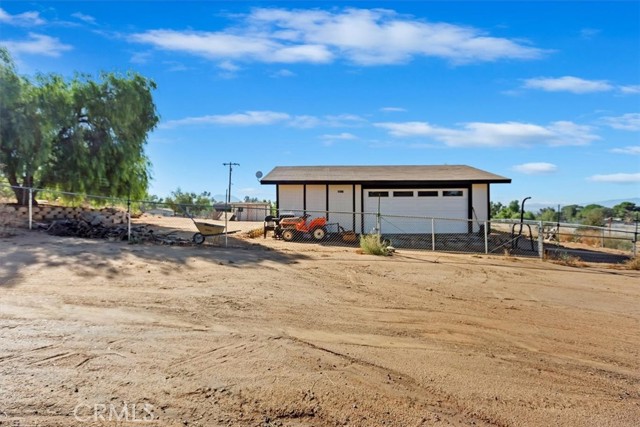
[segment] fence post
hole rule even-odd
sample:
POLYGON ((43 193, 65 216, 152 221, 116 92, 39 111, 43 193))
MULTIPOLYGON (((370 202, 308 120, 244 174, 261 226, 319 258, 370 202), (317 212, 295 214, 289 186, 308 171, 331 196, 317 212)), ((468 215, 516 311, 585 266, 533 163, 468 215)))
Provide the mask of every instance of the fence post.
POLYGON ((485 250, 485 254, 488 254, 489 252, 488 237, 488 221, 484 221, 484 236, 485 250))
POLYGON ((29 188, 29 192, 28 211, 29 209, 28 215, 29 217, 28 222, 29 226, 29 230, 32 230, 33 214, 33 190, 30 186, 29 188))
POLYGON ((435 218, 432 218, 432 251, 434 251, 436 250, 435 229, 435 218))
POLYGON ((544 240, 543 223, 541 220, 538 224, 538 250, 540 259, 543 260, 544 258, 544 240))

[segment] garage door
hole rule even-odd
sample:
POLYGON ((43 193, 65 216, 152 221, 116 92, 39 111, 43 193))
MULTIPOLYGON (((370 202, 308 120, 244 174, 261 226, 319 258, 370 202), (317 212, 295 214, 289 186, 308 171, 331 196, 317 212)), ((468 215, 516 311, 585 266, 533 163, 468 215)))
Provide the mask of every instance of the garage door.
MULTIPOLYGON (((450 220, 435 220, 435 233, 464 233, 468 231, 467 219, 468 205, 468 189, 365 189, 364 194, 364 213, 381 213, 380 229, 384 234, 407 233, 432 233, 432 223, 431 218, 445 218, 450 220)), ((365 232, 370 232, 376 228, 376 214, 367 214, 365 218, 365 232)))

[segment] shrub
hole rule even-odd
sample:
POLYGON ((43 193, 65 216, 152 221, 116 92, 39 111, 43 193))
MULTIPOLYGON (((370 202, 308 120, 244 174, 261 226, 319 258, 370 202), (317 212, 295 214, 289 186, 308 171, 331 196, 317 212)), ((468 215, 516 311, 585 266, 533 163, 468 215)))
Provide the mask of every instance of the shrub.
POLYGON ((257 229, 253 229, 247 232, 247 237, 252 238, 254 238, 263 237, 264 233, 264 229, 262 228, 255 228, 257 229))
POLYGON ((627 269, 632 270, 640 270, 640 257, 636 256, 636 257, 630 259, 624 263, 624 267, 627 269))
POLYGON ((633 242, 629 240, 622 239, 616 238, 604 238, 604 248, 615 249, 625 251, 631 251, 633 248, 633 242))
POLYGON ((363 234, 360 238, 360 246, 364 254, 377 255, 381 255, 385 256, 390 255, 389 242, 382 240, 381 234, 371 234, 367 235, 363 234))

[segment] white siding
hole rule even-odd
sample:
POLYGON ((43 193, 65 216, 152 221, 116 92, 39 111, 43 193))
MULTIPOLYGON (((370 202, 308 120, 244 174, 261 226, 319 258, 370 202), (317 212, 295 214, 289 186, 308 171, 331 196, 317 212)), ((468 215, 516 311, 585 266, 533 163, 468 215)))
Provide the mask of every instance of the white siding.
POLYGON ((410 189, 380 189, 364 189, 364 212, 375 214, 365 215, 365 234, 370 232, 377 227, 376 213, 379 207, 382 218, 380 225, 381 231, 386 234, 419 233, 432 233, 432 222, 430 218, 442 218, 435 221, 436 233, 464 233, 468 232, 467 214, 468 210, 468 190, 463 188, 447 189, 426 189, 422 188, 410 189), (419 191, 435 192, 436 196, 430 197, 419 196, 419 191), (388 193, 388 197, 369 196, 370 192, 381 192, 388 193), (412 196, 404 197, 394 196, 394 192, 410 192, 412 196), (444 192, 456 192, 462 192, 462 196, 444 196, 444 192))
POLYGON ((473 227, 473 232, 478 232, 481 226, 484 222, 489 220, 488 203, 489 205, 488 196, 488 190, 489 184, 472 184, 472 191, 473 195, 472 205, 475 213, 473 227))
POLYGON ((312 217, 325 216, 326 210, 326 185, 317 185, 306 185, 306 210, 312 217))
POLYGON ((278 200, 280 213, 288 212, 292 212, 297 215, 302 215, 304 210, 303 191, 303 185, 278 185, 278 200))
POLYGON ((329 223, 338 223, 346 230, 353 230, 353 203, 353 185, 329 185, 329 223))

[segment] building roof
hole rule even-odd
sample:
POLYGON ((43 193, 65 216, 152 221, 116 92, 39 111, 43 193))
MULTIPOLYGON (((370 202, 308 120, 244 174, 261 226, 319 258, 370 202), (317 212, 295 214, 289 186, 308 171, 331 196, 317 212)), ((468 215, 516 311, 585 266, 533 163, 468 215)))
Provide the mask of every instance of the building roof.
POLYGON ((411 165, 407 166, 278 166, 261 179, 261 184, 297 184, 320 183, 365 183, 369 182, 382 183, 388 182, 399 183, 405 182, 420 183, 430 182, 435 183, 455 182, 478 183, 510 183, 511 179, 465 165, 411 165))

